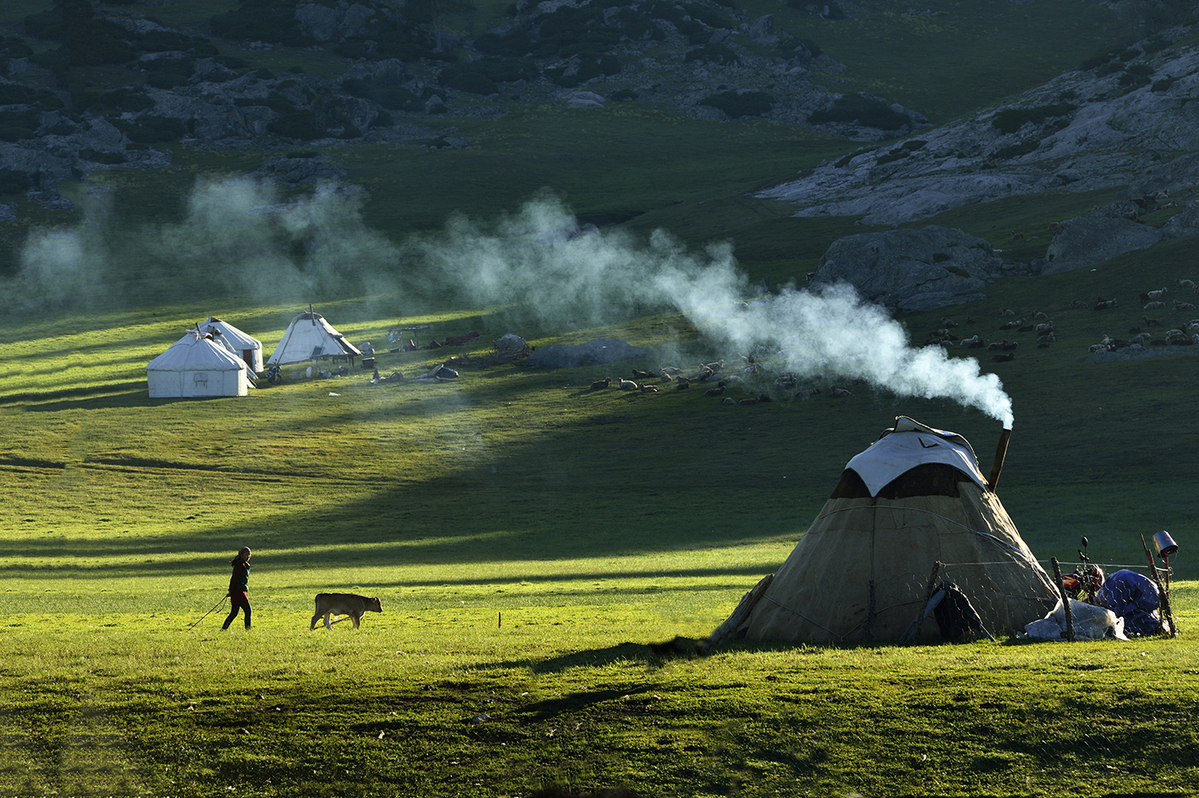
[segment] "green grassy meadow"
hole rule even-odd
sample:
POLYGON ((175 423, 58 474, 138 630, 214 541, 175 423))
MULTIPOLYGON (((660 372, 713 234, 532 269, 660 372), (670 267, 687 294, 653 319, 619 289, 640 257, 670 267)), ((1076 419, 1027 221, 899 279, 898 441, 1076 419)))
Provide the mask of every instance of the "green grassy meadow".
MULTIPOLYGON (((1096 563, 1145 570, 1140 538, 1167 528, 1182 548, 1173 575, 1178 638, 1071 644, 998 643, 811 646, 733 643, 703 658, 690 653, 794 547, 850 460, 901 414, 966 436, 987 473, 1001 424, 946 397, 914 398, 855 383, 852 394, 727 406, 698 390, 643 393, 590 389, 593 380, 743 355, 669 303, 596 291, 557 264, 523 296, 499 281, 488 291, 464 289, 521 231, 521 207, 547 195, 604 228, 601 239, 646 271, 695 259, 709 275, 723 245, 731 246, 744 300, 803 279, 835 238, 869 230, 850 219, 798 219, 753 192, 860 146, 762 122, 713 124, 632 102, 594 111, 516 107, 499 119, 441 118, 437 133, 471 138, 469 150, 371 146, 322 149, 364 193, 335 201, 238 182, 275 153, 173 151, 171 170, 106 170, 61 188, 77 209, 52 213, 17 195, 18 222, 0 224, 0 276, 6 300, 0 392, 0 796, 531 796, 537 794, 672 796, 1184 796, 1199 792, 1194 716, 1199 704, 1199 568, 1194 565, 1197 357, 1189 352, 1116 362, 1090 362, 1090 345, 1141 323, 1137 293, 1199 276, 1191 239, 1175 240, 1077 272, 995 282, 983 301, 898 318, 914 347, 951 317, 960 335, 1021 341, 1014 362, 951 346, 950 361, 972 359, 1010 395, 1016 421, 998 493, 1034 554, 1072 566, 1083 535, 1096 563), (360 367, 338 377, 260 382, 247 398, 150 400, 144 366, 210 313, 261 339, 267 355, 309 303, 354 343, 374 342, 380 373, 405 377, 375 385, 360 367), (493 339, 513 331, 536 348, 614 336, 649 352, 621 363, 553 370, 487 362, 493 339), (230 559, 243 544, 254 548, 250 584, 255 628, 221 632, 230 559), (313 595, 326 590, 379 595, 384 613, 309 632, 313 595), (1042 350, 1029 333, 1000 333, 1004 310, 1052 315, 1058 341, 1042 350), (420 342, 478 331, 477 345, 391 353, 387 330, 417 327, 420 342), (460 251, 453 282, 426 257, 473 224, 481 245, 460 251), (452 356, 461 379, 437 385, 414 379, 452 356), (1120 299, 1112 312, 1070 307, 1100 296, 1120 299)), ((845 88, 878 92, 943 121, 1020 91, 1137 32, 1074 0, 1023 4, 935 0, 936 17, 886 13, 832 22, 778 4, 747 4, 846 63, 845 88)), ((1049 224, 1114 200, 1115 191, 1028 197, 961 208, 925 222, 960 228, 1025 261, 1043 255, 1049 224)), ((166 23, 196 27, 234 2, 156 6, 166 23)), ((284 49, 255 54, 279 68, 318 57, 284 49)), ((1164 311, 1170 325, 1196 314, 1164 311)))

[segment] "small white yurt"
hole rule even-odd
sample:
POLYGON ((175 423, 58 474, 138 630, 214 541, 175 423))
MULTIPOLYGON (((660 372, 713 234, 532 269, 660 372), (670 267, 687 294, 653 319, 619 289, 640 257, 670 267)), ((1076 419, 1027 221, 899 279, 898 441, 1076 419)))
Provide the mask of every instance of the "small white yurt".
POLYGON ((345 358, 352 366, 356 357, 362 356, 362 352, 350 343, 319 314, 310 310, 299 314, 293 319, 280 342, 266 363, 271 366, 279 366, 313 360, 345 358))
POLYGON ((212 336, 189 331, 186 335, 149 363, 146 368, 150 398, 172 398, 246 396, 251 385, 251 376, 246 363, 223 346, 215 342, 212 336))
POLYGON ((230 324, 213 316, 209 316, 208 320, 199 326, 201 332, 212 334, 218 343, 222 343, 235 354, 242 358, 253 373, 261 373, 263 368, 262 342, 230 324))

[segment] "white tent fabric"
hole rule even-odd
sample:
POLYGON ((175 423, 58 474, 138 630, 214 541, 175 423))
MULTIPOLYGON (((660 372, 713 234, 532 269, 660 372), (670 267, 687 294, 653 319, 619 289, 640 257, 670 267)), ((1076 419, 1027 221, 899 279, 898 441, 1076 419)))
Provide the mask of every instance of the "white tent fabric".
POLYGON ((267 366, 278 366, 318 359, 344 357, 352 364, 355 357, 362 356, 361 351, 345 340, 344 336, 329 324, 321 314, 312 311, 299 314, 293 319, 280 342, 267 361, 267 366))
POLYGON ((209 316, 208 320, 200 325, 201 332, 213 334, 217 341, 222 343, 236 355, 242 358, 254 373, 263 372, 262 342, 230 324, 213 316, 209 316))
POLYGON ((897 419, 895 428, 888 430, 871 446, 851 459, 846 467, 857 472, 873 496, 897 477, 918 465, 930 463, 939 463, 951 466, 963 472, 984 489, 989 486, 978 468, 976 458, 971 446, 962 436, 930 427, 903 416, 897 419))
POLYGON ((191 331, 148 364, 146 368, 150 398, 246 396, 252 381, 246 363, 210 337, 191 331))

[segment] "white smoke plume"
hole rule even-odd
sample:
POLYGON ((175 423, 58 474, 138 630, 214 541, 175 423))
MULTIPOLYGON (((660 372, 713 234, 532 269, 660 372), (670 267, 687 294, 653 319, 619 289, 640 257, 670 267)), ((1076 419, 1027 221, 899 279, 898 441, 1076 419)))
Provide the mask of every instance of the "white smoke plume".
POLYGON ((27 239, 20 255, 18 274, 1 285, 11 304, 20 308, 118 306, 126 295, 144 301, 147 291, 158 293, 152 299, 168 302, 187 301, 188 297, 227 294, 267 304, 294 302, 301 306, 331 298, 394 293, 398 247, 382 234, 369 228, 361 218, 361 193, 329 185, 301 198, 284 198, 275 187, 247 178, 200 181, 191 189, 181 221, 155 224, 117 221, 109 206, 116 200, 89 198, 83 209, 83 221, 73 227, 34 231, 27 239))
POLYGON ((940 347, 912 347, 905 328, 882 308, 863 301, 848 284, 817 292, 787 288, 772 297, 746 302, 750 287, 728 244, 712 245, 700 253, 690 252, 664 232, 656 232, 641 246, 625 233, 582 229, 561 202, 548 196, 526 204, 520 213, 487 227, 463 218, 452 219, 443 235, 413 241, 434 281, 460 290, 464 300, 478 305, 518 305, 549 326, 565 319, 602 318, 607 310, 673 306, 710 340, 730 352, 763 354, 774 370, 797 377, 858 378, 899 395, 926 398, 947 398, 985 413, 1012 428, 1012 403, 996 374, 983 374, 974 358, 952 358, 940 347))
MULTIPOLYGON (((282 201, 275 190, 245 178, 197 184, 181 222, 145 228, 122 236, 105 235, 110 212, 97 205, 78 229, 31 235, 22 254, 20 275, 5 288, 35 304, 52 297, 83 302, 98 295, 110 262, 127 262, 126 252, 135 249, 150 277, 181 286, 214 287, 266 305, 351 296, 376 297, 392 306, 399 286, 423 280, 427 295, 444 297, 448 291, 470 308, 506 307, 551 329, 569 322, 587 323, 632 316, 640 310, 675 308, 715 347, 767 361, 773 371, 797 377, 858 378, 899 395, 950 399, 983 412, 1012 428, 1012 404, 995 374, 982 374, 974 358, 951 358, 939 347, 912 347, 903 326, 883 309, 861 300, 848 285, 814 292, 786 288, 772 297, 745 302, 752 292, 728 242, 693 252, 661 230, 642 243, 625 232, 582 227, 561 200, 546 194, 487 225, 457 215, 437 235, 415 236, 399 247, 363 223, 360 194, 329 186, 305 198, 282 201)), ((408 294, 401 301, 409 310, 424 299, 408 294)))

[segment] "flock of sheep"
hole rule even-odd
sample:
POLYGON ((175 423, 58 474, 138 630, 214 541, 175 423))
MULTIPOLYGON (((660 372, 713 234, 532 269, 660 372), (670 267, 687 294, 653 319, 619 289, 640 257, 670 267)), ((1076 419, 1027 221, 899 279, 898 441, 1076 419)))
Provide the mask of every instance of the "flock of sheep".
MULTIPOLYGON (((1128 329, 1126 334, 1118 337, 1105 334, 1099 342, 1090 345, 1090 352, 1113 351, 1134 346, 1186 346, 1199 345, 1199 318, 1181 321, 1160 318, 1162 312, 1170 314, 1196 312, 1195 303, 1167 297, 1170 292, 1167 286, 1139 293, 1137 307, 1144 312, 1128 329)), ((1004 319, 997 327, 1002 337, 986 341, 979 333, 964 339, 954 333, 959 324, 949 317, 941 317, 941 327, 928 333, 925 344, 949 348, 954 346, 987 350, 992 353, 991 359, 996 362, 1012 361, 1021 342, 1016 339, 1018 333, 1033 333, 1037 348, 1047 348, 1056 342, 1054 321, 1044 311, 1034 310, 1025 317, 1015 318, 1017 312, 1005 308, 999 312, 1004 319)), ((1100 296, 1093 303, 1075 299, 1070 305, 1070 310, 1108 311, 1121 307, 1117 299, 1100 296)), ((1197 291, 1194 281, 1179 278, 1175 282, 1175 291, 1197 291)), ((967 317, 966 323, 971 326, 977 322, 973 317, 967 317)))
MULTIPOLYGON (((695 386, 704 388, 704 396, 719 398, 721 404, 747 406, 774 401, 776 395, 786 395, 792 398, 805 399, 821 394, 822 376, 800 380, 796 375, 784 372, 775 376, 771 393, 754 392, 746 377, 750 376, 754 386, 763 384, 765 367, 752 356, 739 355, 737 364, 728 364, 723 360, 700 364, 697 370, 687 375, 679 367, 663 366, 656 372, 632 369, 632 379, 606 377, 591 383, 590 391, 598 391, 615 387, 621 390, 645 393, 656 393, 665 388, 688 390, 695 386), (739 387, 750 394, 740 398, 726 395, 726 389, 739 387), (734 367, 738 373, 728 373, 734 367)), ((835 385, 828 389, 827 395, 838 398, 851 396, 852 392, 846 387, 835 385)))

